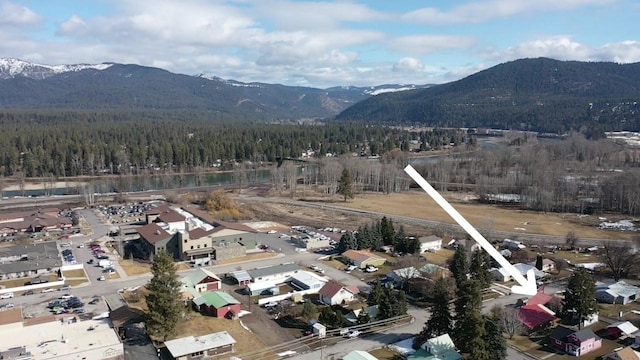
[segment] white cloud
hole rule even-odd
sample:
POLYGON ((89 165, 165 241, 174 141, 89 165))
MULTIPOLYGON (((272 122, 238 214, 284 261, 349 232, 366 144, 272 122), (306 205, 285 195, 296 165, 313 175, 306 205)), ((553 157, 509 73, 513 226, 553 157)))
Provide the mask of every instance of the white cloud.
POLYGON ((393 70, 402 72, 409 71, 413 72, 414 71, 420 71, 424 69, 424 66, 420 60, 410 57, 401 58, 397 63, 393 65, 393 70))
POLYGON ((5 2, 0 9, 0 25, 23 26, 29 25, 33 25, 41 23, 43 19, 38 15, 28 8, 23 6, 17 5, 9 2, 5 2))
POLYGON ((492 51, 485 54, 485 57, 494 60, 511 60, 523 58, 547 57, 560 60, 599 61, 611 61, 621 63, 640 62, 640 42, 636 41, 626 41, 606 44, 602 47, 596 48, 574 41, 568 36, 557 36, 554 37, 525 42, 509 48, 503 51, 492 51))
POLYGON ((470 48, 475 42, 474 38, 462 36, 436 35, 430 35, 424 34, 422 35, 415 35, 398 37, 389 41, 389 47, 397 51, 410 54, 429 54, 445 50, 460 49, 470 48))
POLYGON ((503 18, 523 13, 565 10, 569 10, 586 6, 599 6, 609 4, 617 0, 489 0, 491 1, 471 2, 457 6, 447 12, 433 7, 428 7, 420 9, 404 14, 403 19, 412 22, 435 25, 469 23, 483 23, 495 19, 503 18))

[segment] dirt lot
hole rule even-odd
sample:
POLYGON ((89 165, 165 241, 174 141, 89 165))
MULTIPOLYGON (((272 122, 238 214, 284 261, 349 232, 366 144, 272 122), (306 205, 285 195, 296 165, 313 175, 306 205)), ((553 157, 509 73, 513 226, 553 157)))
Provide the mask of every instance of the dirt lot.
MULTIPOLYGON (((631 238, 633 233, 600 230, 596 226, 600 221, 597 216, 580 216, 576 214, 542 213, 506 208, 495 205, 481 204, 466 200, 458 194, 446 194, 442 195, 473 225, 483 229, 546 235, 565 236, 572 229, 578 237, 613 239, 631 238)), ((329 199, 319 196, 306 199, 311 202, 324 202, 339 206, 450 223, 455 223, 427 194, 420 190, 388 195, 378 194, 357 194, 355 198, 346 202, 335 199, 329 199)), ((251 211, 256 219, 275 221, 288 225, 303 224, 320 228, 327 226, 333 226, 351 230, 355 230, 361 225, 372 222, 370 218, 362 215, 354 215, 336 214, 335 211, 261 202, 257 204, 244 203, 251 211)), ((407 233, 425 234, 425 228, 404 226, 407 233)))

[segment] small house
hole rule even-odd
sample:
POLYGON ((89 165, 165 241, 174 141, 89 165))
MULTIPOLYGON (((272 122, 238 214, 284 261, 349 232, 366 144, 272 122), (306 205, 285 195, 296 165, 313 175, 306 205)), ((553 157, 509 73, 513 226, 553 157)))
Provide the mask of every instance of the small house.
POLYGON ((550 334, 550 345, 574 356, 581 356, 596 350, 602 346, 602 339, 598 336, 590 329, 588 328, 577 331, 563 326, 559 326, 550 334))
POLYGON ((197 337, 190 336, 167 341, 164 343, 167 349, 173 358, 177 360, 185 360, 207 358, 222 354, 233 353, 234 349, 235 339, 225 331, 214 333, 197 337))
POLYGON ((552 296, 542 293, 538 293, 527 301, 526 305, 519 308, 518 311, 520 318, 525 327, 530 330, 534 330, 542 327, 546 327, 556 321, 557 319, 554 312, 545 306, 554 298, 552 296))
POLYGON ((596 283, 596 287, 595 298, 600 302, 612 304, 620 304, 624 305, 637 300, 637 299, 640 294, 640 287, 634 286, 623 281, 619 281, 612 284, 605 284, 600 282, 596 283))
POLYGON ((202 268, 198 268, 197 270, 182 278, 181 281, 183 284, 183 291, 189 291, 195 295, 207 291, 213 291, 221 289, 221 280, 217 275, 210 271, 202 268))
MULTIPOLYGON (((547 258, 543 258, 542 261, 542 268, 537 270, 539 270, 545 272, 550 272, 554 270, 555 270, 555 262, 552 260, 547 258)), ((536 265, 537 261, 534 261, 527 264, 534 267, 536 267, 536 265)))
POLYGON ((213 316, 219 318, 236 316, 240 312, 241 308, 240 302, 234 298, 234 297, 223 291, 215 291, 211 292, 205 292, 193 299, 194 305, 201 314, 213 316))
POLYGON ((400 286, 404 284, 404 282, 410 279, 417 278, 421 278, 422 274, 415 267, 411 266, 412 267, 408 267, 394 270, 386 274, 386 278, 394 282, 395 284, 400 286))
POLYGON ((322 287, 319 292, 319 300, 325 304, 330 305, 336 305, 348 303, 354 301, 356 295, 359 291, 357 287, 353 286, 345 286, 335 281, 331 280, 322 287))
MULTIPOLYGON (((429 339, 422 345, 421 350, 425 351, 427 354, 422 354, 418 351, 413 354, 413 358, 417 360, 418 356, 425 359, 441 360, 462 360, 463 358, 458 352, 452 340, 448 334, 444 334, 430 339, 429 339)), ((411 354, 407 359, 412 359, 411 354)))
POLYGON ((363 269, 370 265, 371 266, 380 266, 385 265, 386 259, 374 254, 369 251, 361 250, 346 250, 342 255, 348 259, 352 263, 358 267, 358 268, 363 269))
POLYGON ((636 352, 632 347, 628 346, 623 348, 614 350, 613 352, 602 357, 603 360, 640 360, 640 353, 636 352))
POLYGON ((418 239, 420 243, 420 253, 429 252, 435 252, 441 250, 442 246, 442 238, 434 235, 429 235, 431 236, 427 236, 419 237, 418 239))

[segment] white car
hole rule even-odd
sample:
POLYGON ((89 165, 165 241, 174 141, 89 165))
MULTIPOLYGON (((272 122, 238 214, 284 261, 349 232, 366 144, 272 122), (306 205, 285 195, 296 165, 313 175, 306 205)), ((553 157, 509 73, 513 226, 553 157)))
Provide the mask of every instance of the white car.
POLYGON ((73 296, 69 294, 65 294, 59 297, 61 298, 59 299, 64 300, 68 300, 72 298, 73 296))
POLYGON ((52 292, 55 290, 52 288, 48 288, 44 289, 41 292, 43 293, 47 293, 52 292))
POLYGON ((318 267, 318 268, 315 269, 315 271, 321 274, 325 274, 325 270, 323 269, 318 267))
POLYGON ((352 264, 348 265, 345 269, 346 272, 347 270, 347 272, 355 270, 358 267, 356 266, 357 265, 352 264))
POLYGON ((266 308, 274 307, 278 305, 278 303, 276 302, 270 302, 268 303, 267 303, 263 306, 266 308))
POLYGON ((367 268, 366 266, 365 272, 372 273, 370 272, 375 272, 379 270, 377 267, 373 266, 368 266, 367 268))
POLYGON ((309 268, 316 271, 320 268, 317 266, 318 265, 313 264, 309 265, 309 268))
POLYGON ((358 330, 353 330, 349 332, 346 336, 349 338, 354 338, 360 335, 362 333, 358 330))
POLYGON ((268 233, 266 234, 274 234, 278 231, 274 230, 270 230, 266 232, 268 233))
POLYGON ((100 276, 98 279, 98 281, 105 281, 106 280, 104 276, 100 276))
POLYGON ((6 292, 8 293, 3 293, 5 294, 0 295, 0 299, 7 299, 12 298, 14 297, 14 293, 12 292, 6 292))

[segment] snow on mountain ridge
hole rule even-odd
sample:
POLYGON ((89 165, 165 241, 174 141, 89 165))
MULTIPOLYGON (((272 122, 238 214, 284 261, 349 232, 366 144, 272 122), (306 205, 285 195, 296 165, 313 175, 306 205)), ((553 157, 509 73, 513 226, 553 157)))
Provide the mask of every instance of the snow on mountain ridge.
POLYGON ((68 72, 75 72, 87 69, 105 70, 114 64, 105 63, 101 64, 83 64, 61 65, 49 65, 33 63, 13 58, 0 58, 0 78, 6 79, 13 78, 17 76, 22 76, 34 79, 43 79, 55 75, 68 72))

